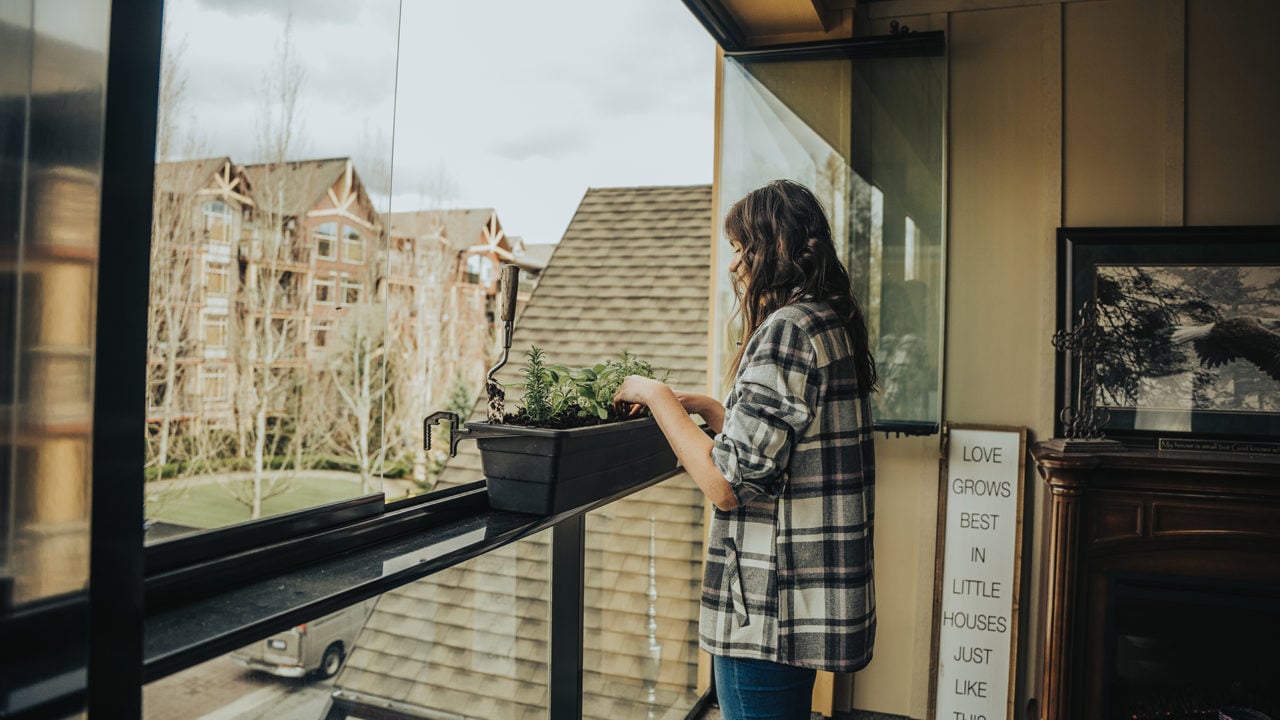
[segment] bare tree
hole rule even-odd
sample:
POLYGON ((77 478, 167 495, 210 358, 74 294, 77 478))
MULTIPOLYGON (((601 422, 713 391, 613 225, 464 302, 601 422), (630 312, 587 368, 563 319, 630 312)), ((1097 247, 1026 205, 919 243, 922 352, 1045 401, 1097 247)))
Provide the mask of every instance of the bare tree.
POLYGON ((355 459, 364 492, 379 491, 377 478, 383 471, 388 451, 399 442, 395 427, 386 428, 384 411, 393 372, 389 367, 385 341, 387 336, 384 306, 374 303, 347 306, 343 319, 336 326, 331 346, 322 360, 322 396, 328 401, 315 404, 325 420, 324 445, 332 452, 355 459))
MULTIPOLYGON (((183 63, 186 43, 168 41, 163 59, 160 82, 157 135, 158 161, 153 202, 148 323, 147 403, 149 420, 146 433, 147 468, 155 468, 153 480, 189 477, 202 463, 209 445, 202 436, 204 425, 198 421, 200 389, 195 384, 200 359, 197 308, 205 289, 202 281, 205 238, 199 191, 212 177, 211 163, 188 160, 200 154, 201 144, 192 132, 180 129, 186 110, 187 75, 183 63)), ((170 482, 147 494, 153 506, 174 490, 170 482)))
POLYGON ((238 298, 240 327, 232 335, 236 340, 238 429, 242 448, 251 447, 251 481, 228 483, 230 496, 247 506, 253 519, 261 516, 263 501, 288 490, 302 451, 290 419, 298 417, 305 357, 301 334, 305 300, 305 257, 298 216, 299 190, 287 163, 301 149, 302 125, 299 103, 306 73, 293 50, 291 21, 287 21, 273 64, 264 74, 258 91, 259 111, 255 126, 258 164, 252 189, 259 206, 254 214, 247 246, 241 249, 242 280, 238 298))
POLYGON ((423 448, 422 419, 429 413, 455 403, 457 394, 473 395, 480 386, 489 353, 491 332, 485 310, 485 298, 478 288, 459 285, 456 272, 457 253, 438 232, 419 235, 404 245, 402 260, 410 269, 416 282, 398 293, 389 293, 387 315, 390 332, 389 352, 393 355, 394 379, 394 402, 389 405, 388 425, 398 427, 401 440, 398 454, 412 464, 414 482, 427 489, 434 483, 434 476, 443 462, 443 457, 428 458, 423 448))

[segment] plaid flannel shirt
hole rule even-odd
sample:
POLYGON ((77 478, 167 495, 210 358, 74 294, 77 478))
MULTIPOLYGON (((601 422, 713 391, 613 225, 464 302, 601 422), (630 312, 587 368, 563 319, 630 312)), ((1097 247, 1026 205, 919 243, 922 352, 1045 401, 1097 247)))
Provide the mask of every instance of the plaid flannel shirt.
POLYGON ((723 431, 716 436, 711 458, 732 487, 740 506, 729 513, 716 509, 710 530, 701 604, 700 637, 702 648, 715 655, 753 658, 832 671, 854 671, 870 662, 876 624, 873 579, 874 456, 869 397, 859 397, 850 341, 838 317, 826 303, 800 302, 771 313, 747 343, 726 407, 723 431))

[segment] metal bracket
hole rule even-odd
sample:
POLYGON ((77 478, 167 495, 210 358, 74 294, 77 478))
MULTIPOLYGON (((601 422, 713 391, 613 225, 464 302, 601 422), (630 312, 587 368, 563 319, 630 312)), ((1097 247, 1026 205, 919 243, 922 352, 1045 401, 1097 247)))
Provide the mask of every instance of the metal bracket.
POLYGON ((431 447, 431 426, 441 422, 447 422, 450 428, 449 455, 456 458, 458 442, 471 436, 471 431, 462 426, 461 419, 457 413, 450 411, 435 411, 424 419, 424 450, 429 451, 431 447))

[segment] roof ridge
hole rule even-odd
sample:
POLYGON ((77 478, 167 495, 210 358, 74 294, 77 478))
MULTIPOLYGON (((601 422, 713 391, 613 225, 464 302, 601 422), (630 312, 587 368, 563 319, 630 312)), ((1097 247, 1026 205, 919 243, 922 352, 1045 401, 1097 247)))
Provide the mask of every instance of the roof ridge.
POLYGON ((712 183, 697 183, 693 184, 669 185, 639 185, 617 186, 600 186, 598 187, 588 186, 587 192, 607 190, 654 190, 677 189, 700 189, 704 188, 709 189, 712 187, 712 183))

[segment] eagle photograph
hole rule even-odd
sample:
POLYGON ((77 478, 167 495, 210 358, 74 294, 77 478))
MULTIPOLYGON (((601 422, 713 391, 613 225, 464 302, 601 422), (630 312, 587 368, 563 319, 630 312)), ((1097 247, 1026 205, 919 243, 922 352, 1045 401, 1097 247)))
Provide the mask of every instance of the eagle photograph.
POLYGON ((1097 402, 1100 406, 1118 408, 1260 412, 1280 412, 1280 265, 1171 266, 1116 265, 1096 267, 1095 286, 1100 331, 1104 337, 1098 360, 1097 402))

